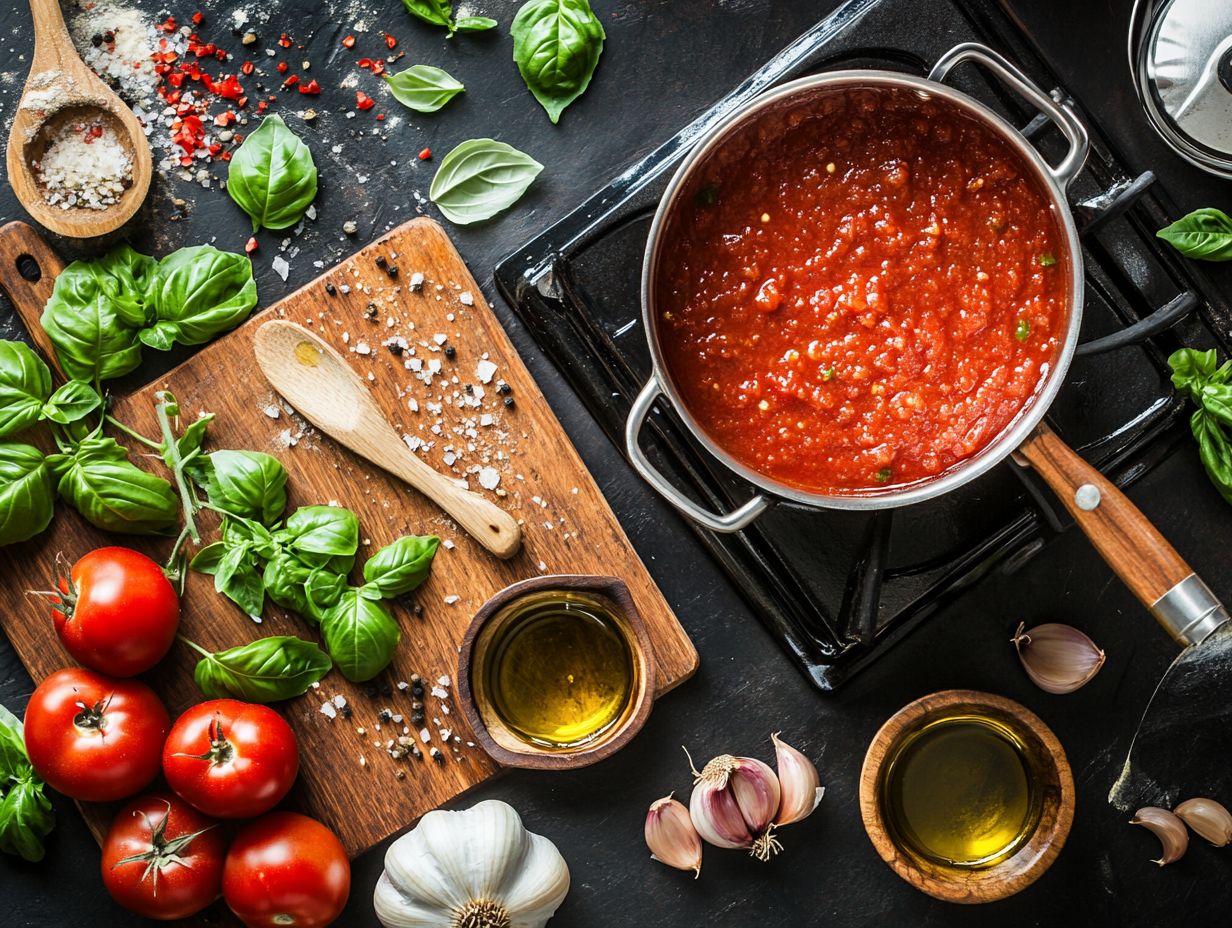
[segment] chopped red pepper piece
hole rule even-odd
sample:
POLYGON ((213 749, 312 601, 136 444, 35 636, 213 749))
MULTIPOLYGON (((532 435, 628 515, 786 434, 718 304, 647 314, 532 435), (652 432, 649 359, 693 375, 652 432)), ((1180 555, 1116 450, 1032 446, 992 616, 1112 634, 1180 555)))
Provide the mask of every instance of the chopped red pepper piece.
POLYGON ((375 118, 378 121, 384 121, 385 119, 385 114, 381 113, 376 115, 375 118))
POLYGON ((356 40, 354 35, 348 35, 342 39, 342 43, 343 47, 349 49, 354 47, 356 40))
POLYGON ((429 160, 432 156, 432 152, 430 148, 425 147, 419 152, 418 156, 419 160, 429 160))
POLYGON ((362 69, 371 69, 373 65, 372 59, 365 57, 359 59, 356 65, 362 69))
POLYGON ((204 22, 204 18, 203 14, 199 11, 192 13, 191 21, 195 25, 200 25, 204 22))
POLYGON ((360 110, 368 110, 374 107, 375 103, 368 95, 361 91, 356 91, 356 107, 360 110))
POLYGON ((282 33, 279 39, 278 44, 284 48, 288 48, 292 46, 292 41, 286 33, 282 33))
POLYGON ((279 73, 286 73, 289 67, 287 62, 283 61, 278 63, 276 67, 279 73))
POLYGON ((241 73, 247 76, 252 74, 254 70, 254 65, 252 61, 244 61, 240 67, 241 73))
POLYGON ((302 94, 316 95, 320 93, 321 89, 319 83, 314 78, 305 83, 301 84, 298 91, 302 94))
POLYGON ((285 88, 291 87, 299 83, 300 79, 299 75, 295 74, 292 74, 287 77, 282 86, 285 88))
POLYGON ((391 49, 395 48, 397 44, 397 39, 393 36, 387 32, 383 33, 387 47, 391 49))
POLYGON ((245 245, 245 251, 247 254, 251 254, 256 251, 258 247, 258 243, 255 237, 251 237, 245 245))

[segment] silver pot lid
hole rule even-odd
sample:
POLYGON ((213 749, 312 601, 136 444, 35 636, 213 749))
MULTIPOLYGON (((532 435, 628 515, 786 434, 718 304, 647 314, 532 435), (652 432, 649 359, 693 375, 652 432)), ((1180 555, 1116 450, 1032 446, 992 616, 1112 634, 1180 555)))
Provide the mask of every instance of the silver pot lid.
POLYGON ((1154 127, 1178 153, 1199 167, 1219 175, 1232 178, 1232 3, 1225 0, 1136 0, 1130 31, 1130 54, 1137 92, 1154 127))

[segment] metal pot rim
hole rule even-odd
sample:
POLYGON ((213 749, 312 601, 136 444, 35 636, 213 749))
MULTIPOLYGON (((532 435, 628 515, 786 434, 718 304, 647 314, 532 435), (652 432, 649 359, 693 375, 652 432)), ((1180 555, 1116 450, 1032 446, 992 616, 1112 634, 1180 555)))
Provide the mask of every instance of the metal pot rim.
MULTIPOLYGON (((839 70, 797 79, 761 96, 732 113, 708 131, 677 168, 655 212, 647 242, 641 277, 642 316, 653 364, 653 379, 697 440, 727 468, 766 493, 807 507, 860 510, 892 508, 930 500, 981 476, 1012 453, 1039 423, 1062 385, 1077 343, 1081 322, 1084 286, 1081 244, 1063 188, 1077 170, 1053 169, 1018 130, 982 102, 934 80, 887 70, 839 70), (654 300, 654 284, 663 230, 681 192, 706 158, 738 131, 780 102, 820 90, 857 89, 881 87, 908 90, 946 101, 978 119, 1007 142, 1030 167, 1037 183, 1045 190, 1067 246, 1069 284, 1066 333, 1048 373, 1011 422, 979 452, 931 478, 912 483, 842 495, 823 494, 780 483, 738 461, 709 436, 680 397, 661 352, 654 300)), ((1085 137, 1082 133, 1082 154, 1085 158, 1085 137)), ((721 530, 744 527, 734 524, 721 530)))

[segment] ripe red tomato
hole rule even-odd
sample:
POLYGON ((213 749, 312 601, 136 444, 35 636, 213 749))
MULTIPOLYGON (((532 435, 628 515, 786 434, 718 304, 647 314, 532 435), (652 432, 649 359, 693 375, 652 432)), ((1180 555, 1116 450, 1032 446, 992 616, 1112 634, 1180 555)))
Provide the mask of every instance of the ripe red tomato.
POLYGON ((122 547, 105 547, 86 554, 57 583, 59 594, 50 594, 56 631, 69 654, 78 662, 100 672, 119 677, 133 676, 151 668, 166 654, 175 637, 179 621, 179 598, 159 565, 141 553, 122 547))
POLYGON ((125 908, 151 919, 172 920, 190 917, 220 896, 226 841, 222 828, 171 793, 151 793, 133 800, 116 815, 103 842, 101 868, 103 882, 113 899, 125 908))
POLYGON ((164 707, 152 690, 140 681, 113 679, 81 668, 67 668, 50 675, 37 687, 28 704, 24 724, 25 746, 34 770, 55 789, 72 798, 87 801, 110 801, 130 796, 149 784, 160 772, 161 750, 171 723, 164 707))
POLYGON ((224 863, 223 894, 227 904, 248 928, 279 928, 284 925, 299 928, 322 928, 335 920, 344 908, 350 890, 350 865, 345 850, 333 832, 314 819, 293 812, 273 812, 244 827, 235 837, 224 863))
POLYGON ((204 813, 221 818, 252 818, 267 812, 284 797, 294 782, 298 769, 298 743, 290 726, 277 712, 264 706, 226 698, 201 703, 187 710, 174 724, 163 750, 163 769, 169 785, 185 800, 204 813))

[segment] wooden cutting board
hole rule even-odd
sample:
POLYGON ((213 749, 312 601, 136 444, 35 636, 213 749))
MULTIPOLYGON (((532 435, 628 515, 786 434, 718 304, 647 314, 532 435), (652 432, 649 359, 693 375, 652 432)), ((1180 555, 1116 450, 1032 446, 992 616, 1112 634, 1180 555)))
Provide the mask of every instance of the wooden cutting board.
MULTIPOLYGON (((484 601, 511 582, 547 573, 618 575, 626 582, 648 628, 658 669, 657 695, 670 690, 696 671, 698 656, 444 231, 428 218, 406 223, 206 348, 159 380, 114 402, 114 416, 149 437, 158 435, 152 394, 170 388, 190 422, 201 411, 215 412, 206 449, 252 449, 275 454, 290 473, 288 507, 334 501, 357 512, 362 530, 359 561, 402 534, 437 534, 444 540, 428 580, 407 603, 389 603, 404 634, 392 667, 379 678, 391 692, 377 695, 331 671, 316 691, 279 705, 299 737, 302 767, 289 804, 333 827, 353 856, 414 823, 421 815, 499 772, 477 745, 454 699, 458 647, 470 618, 484 601), (490 555, 423 497, 316 432, 275 395, 257 368, 251 344, 256 325, 274 316, 312 327, 351 360, 384 413, 430 465, 486 495, 522 522, 524 548, 508 562, 490 555), (418 672, 429 689, 425 712, 430 738, 422 760, 391 758, 384 744, 410 726, 412 694, 397 687, 418 672), (324 700, 343 697, 351 716, 330 719, 320 711, 324 700), (501 479, 495 491, 482 489, 476 472, 493 467, 501 479), (514 406, 507 407, 497 389, 500 380, 510 385, 514 406), (443 766, 428 759, 430 745, 443 750, 443 766), (393 278, 376 263, 378 255, 399 270, 393 278), (400 724, 378 718, 384 708, 404 719, 400 724), (423 274, 422 289, 411 286, 415 274, 423 274)), ((50 585, 57 551, 72 561, 101 544, 125 544, 165 561, 171 540, 104 535, 62 504, 51 527, 35 541, 0 549, 0 624, 36 682, 71 662, 55 635, 47 606, 24 591, 50 585)), ((259 626, 213 590, 211 578, 193 574, 182 604, 181 632, 208 649, 227 648, 268 635, 291 634, 318 641, 314 627, 269 603, 259 626)), ((52 352, 37 321, 62 263, 29 226, 15 222, 0 228, 0 281, 47 359, 52 352), (42 275, 31 283, 30 261, 32 257, 42 275)), ((203 698, 192 680, 194 653, 178 642, 164 661, 144 677, 164 699, 172 717, 203 698)), ((116 807, 82 805, 94 834, 102 835, 116 807)), ((161 473, 161 464, 134 454, 139 465, 161 473)))

